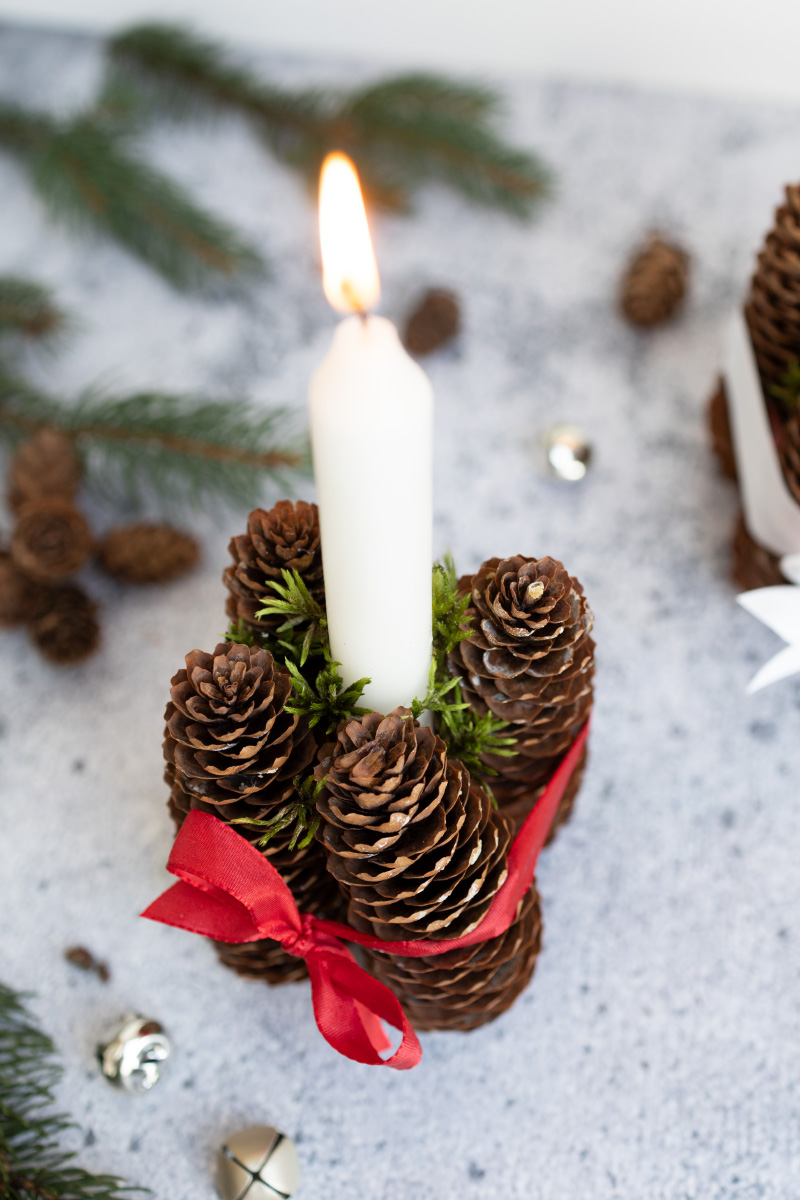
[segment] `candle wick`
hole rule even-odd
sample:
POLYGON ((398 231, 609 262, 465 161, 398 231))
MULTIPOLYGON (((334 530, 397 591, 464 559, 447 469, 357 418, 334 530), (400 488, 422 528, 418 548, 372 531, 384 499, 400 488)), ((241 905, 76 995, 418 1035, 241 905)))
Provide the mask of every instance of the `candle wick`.
POLYGON ((346 299, 353 309, 356 315, 360 316, 363 324, 367 324, 368 314, 361 302, 357 292, 352 283, 349 279, 344 279, 341 284, 341 290, 346 299))

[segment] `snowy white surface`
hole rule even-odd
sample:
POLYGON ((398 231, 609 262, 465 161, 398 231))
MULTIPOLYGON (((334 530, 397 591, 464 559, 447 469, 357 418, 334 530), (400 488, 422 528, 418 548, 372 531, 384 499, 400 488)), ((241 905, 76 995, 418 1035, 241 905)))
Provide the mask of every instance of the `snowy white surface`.
MULTIPOLYGON (((737 606, 726 575, 735 493, 716 473, 707 449, 702 410, 717 367, 727 311, 741 289, 783 183, 797 176, 797 109, 531 82, 511 90, 513 135, 543 151, 558 174, 558 196, 531 226, 520 225, 431 191, 412 220, 382 219, 375 225, 387 315, 398 317, 425 283, 453 285, 465 305, 465 334, 429 363, 438 403, 436 548, 451 547, 465 571, 495 552, 554 553, 583 581, 596 613, 599 669, 591 766, 574 819, 540 865, 547 942, 530 989, 501 1021, 471 1035, 427 1035, 421 1067, 405 1074, 356 1066, 336 1056, 316 1033, 305 984, 272 991, 227 973, 200 939, 138 920, 136 913, 163 888, 171 833, 161 776, 161 716, 170 676, 191 647, 211 648, 221 628, 226 535, 242 525, 241 513, 207 536, 204 569, 174 587, 139 593, 89 579, 105 606, 103 652, 83 667, 59 672, 41 663, 21 633, 3 633, 0 977, 39 994, 34 1008, 63 1051, 66 1068, 60 1099, 84 1127, 83 1162, 151 1187, 160 1200, 211 1198, 215 1146, 238 1125, 269 1121, 299 1139, 303 1200, 439 1200, 502 1197, 506 1200, 790 1200, 800 1185, 800 871, 798 680, 746 697, 744 685, 778 640, 737 606), (616 318, 612 296, 630 245, 655 226, 684 240, 695 260, 691 304, 677 324, 646 337, 630 331, 616 318), (129 1008, 161 1018, 177 1043, 173 1071, 150 1096, 129 1099, 106 1086, 92 1062, 100 1032, 129 1008), (566 490, 541 475, 536 433, 557 418, 584 423, 596 442, 596 466, 583 484, 566 490), (107 987, 63 962, 63 947, 78 941, 109 960, 114 976, 107 987)), ((165 129, 151 140, 157 159, 252 234, 271 256, 273 275, 245 305, 185 299, 113 247, 82 244, 47 223, 19 168, 0 157, 0 266, 50 281, 85 323, 61 359, 39 368, 43 381, 72 390, 99 376, 126 385, 188 386, 302 404, 308 376, 329 342, 334 321, 320 293, 313 212, 296 178, 270 161, 235 121, 212 133, 165 129)), ((79 101, 94 85, 100 57, 91 41, 7 29, 0 32, 1 91, 44 104, 79 101)), ((320 79, 321 68, 275 59, 269 65, 287 79, 320 79)), ((331 64, 330 77, 352 77, 355 70, 331 64)))

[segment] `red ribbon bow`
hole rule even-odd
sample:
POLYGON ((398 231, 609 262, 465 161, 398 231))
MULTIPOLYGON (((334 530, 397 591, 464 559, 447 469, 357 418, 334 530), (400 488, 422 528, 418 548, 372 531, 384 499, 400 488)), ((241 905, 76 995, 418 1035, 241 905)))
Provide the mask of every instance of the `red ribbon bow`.
POLYGON ((426 957, 487 941, 504 933, 515 919, 518 906, 531 885, 538 856, 588 736, 588 721, 567 753, 509 849, 507 879, 495 895, 486 916, 473 931, 459 938, 441 941, 386 941, 358 932, 347 925, 299 913, 291 891, 267 858, 231 827, 209 813, 193 811, 188 815, 174 843, 166 868, 180 880, 146 909, 142 916, 225 942, 244 943, 272 937, 290 954, 303 958, 310 976, 314 1014, 322 1035, 342 1055, 362 1063, 408 1069, 420 1062, 421 1046, 394 993, 361 968, 343 942, 357 943, 367 948, 408 957, 426 957), (390 1047, 381 1020, 398 1030, 402 1036, 398 1049, 387 1059, 380 1055, 390 1047))

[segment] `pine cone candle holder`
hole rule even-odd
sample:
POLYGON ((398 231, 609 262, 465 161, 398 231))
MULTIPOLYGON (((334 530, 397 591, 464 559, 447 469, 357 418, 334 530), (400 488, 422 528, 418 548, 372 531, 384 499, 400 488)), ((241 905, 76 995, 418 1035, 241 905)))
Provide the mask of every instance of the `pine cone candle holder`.
MULTIPOLYGON (((337 879, 348 902, 348 921, 353 927, 386 940, 447 940, 462 936, 479 926, 505 879, 512 827, 457 760, 448 760, 443 739, 413 721, 408 710, 399 709, 385 717, 375 712, 343 724, 335 742, 321 747, 315 776, 324 784, 318 803, 329 872, 337 879)), ((535 898, 500 939, 436 956, 427 962, 371 953, 368 958, 376 976, 386 981, 422 1029, 471 1028, 498 1016, 530 978, 538 947, 538 908, 535 898), (529 918, 536 907, 535 935, 529 918)))
MULTIPOLYGON (((761 383, 763 396, 773 430, 781 469, 789 491, 800 505, 800 369, 800 184, 787 186, 784 204, 776 210, 774 224, 759 254, 744 312, 761 383)), ((779 566, 779 556, 757 542, 740 519, 734 536, 732 573, 737 586, 756 587, 785 582, 779 566)), ((723 473, 736 480, 737 470, 724 382, 720 383, 709 403, 709 422, 713 448, 723 473)))
MULTIPOLYGON (((501 808, 518 823, 530 812, 565 753, 588 718, 593 703, 594 643, 590 636, 594 619, 579 582, 570 576, 561 563, 550 558, 536 559, 517 556, 502 560, 495 558, 484 563, 473 578, 461 582, 472 598, 465 614, 471 633, 450 654, 450 670, 461 679, 462 695, 481 716, 489 712, 510 724, 510 732, 516 739, 514 756, 485 755, 486 765, 498 773, 490 782, 501 808)), ((554 823, 554 828, 567 819, 579 787, 583 762, 573 776, 554 823)))
POLYGON ((281 617, 257 617, 257 613, 267 599, 276 597, 269 584, 283 581, 282 571, 297 571, 314 599, 324 605, 324 589, 317 505, 302 502, 281 501, 268 511, 257 509, 248 518, 247 533, 233 538, 228 546, 234 564, 224 571, 223 580, 229 593, 226 612, 232 621, 240 621, 256 638, 273 636, 282 623, 281 617))

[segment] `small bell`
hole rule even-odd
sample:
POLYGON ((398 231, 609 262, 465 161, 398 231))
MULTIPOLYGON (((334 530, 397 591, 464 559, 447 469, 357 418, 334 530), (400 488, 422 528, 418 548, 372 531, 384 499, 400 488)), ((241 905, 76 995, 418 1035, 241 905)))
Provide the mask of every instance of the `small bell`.
POLYGON ((135 1015, 126 1018, 112 1039, 108 1043, 97 1046, 97 1055, 103 1074, 110 1082, 131 1094, 136 1094, 148 1091, 159 1081, 164 1065, 172 1053, 171 1041, 158 1021, 135 1015))
POLYGON ((546 430, 543 437, 549 470, 556 477, 567 482, 577 482, 585 476, 591 464, 592 456, 592 446, 585 432, 577 426, 566 424, 558 424, 546 430))
POLYGON ((217 1160, 217 1185, 222 1200, 235 1200, 246 1196, 247 1200, 286 1200, 296 1191, 299 1180, 299 1164, 295 1144, 291 1139, 270 1126, 254 1126, 242 1130, 230 1136, 220 1149, 217 1160))

